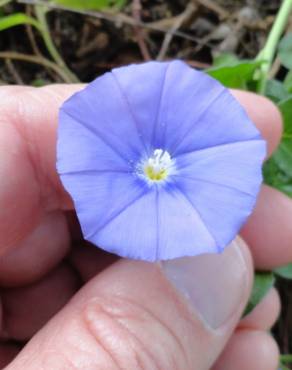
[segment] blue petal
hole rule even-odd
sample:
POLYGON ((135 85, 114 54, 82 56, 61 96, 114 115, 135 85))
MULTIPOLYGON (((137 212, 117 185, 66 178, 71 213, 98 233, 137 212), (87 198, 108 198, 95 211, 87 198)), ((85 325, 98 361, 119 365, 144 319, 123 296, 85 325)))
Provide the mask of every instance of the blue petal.
POLYGON ((182 139, 196 123, 200 117, 209 111, 210 105, 220 97, 226 89, 216 81, 205 74, 190 68, 185 63, 178 61, 169 63, 162 94, 158 118, 158 124, 156 128, 155 146, 164 148, 172 153, 175 149, 177 145, 182 139))
POLYGON ((215 80, 206 74, 190 68, 184 62, 176 61, 169 64, 166 74, 163 89, 157 123, 155 139, 153 143, 154 147, 164 148, 170 152, 173 156, 206 147, 236 141, 260 138, 260 135, 258 131, 248 118, 244 110, 228 90, 215 80))
MULTIPOLYGON (((72 196, 85 239, 91 240, 91 237, 120 213, 126 209, 141 196, 145 193, 145 188, 137 178, 131 174, 127 173, 101 172, 86 172, 75 174, 76 173, 62 174, 61 178, 66 189, 72 196)), ((117 234, 121 230, 116 230, 117 234)))
POLYGON ((136 161, 145 151, 145 147, 142 142, 140 133, 128 103, 125 98, 124 94, 117 82, 112 73, 107 73, 96 80, 80 92, 75 94, 63 104, 62 109, 64 111, 74 119, 92 131, 96 136, 101 138, 104 142, 109 144, 121 153, 130 161, 136 161))
POLYGON ((184 193, 173 187, 172 187, 158 193, 158 227, 157 258, 161 260, 176 258, 183 256, 192 256, 210 252, 218 252, 216 242, 197 210, 189 201, 184 193))
POLYGON ((206 227, 213 237, 219 249, 222 250, 233 240, 244 222, 251 213, 256 201, 256 196, 242 192, 227 186, 209 183, 193 179, 178 179, 176 185, 187 198, 192 205, 197 211, 206 227))
POLYGON ((177 176, 183 180, 184 178, 199 181, 212 184, 230 187, 236 190, 256 196, 262 177, 261 165, 264 159, 266 152, 266 145, 265 141, 256 139, 257 140, 244 141, 216 146, 203 149, 182 155, 176 157, 177 176))
POLYGON ((186 199, 183 194, 174 189, 166 191, 162 190, 158 191, 154 188, 150 189, 141 197, 131 204, 124 211, 120 213, 89 239, 96 244, 101 246, 110 252, 117 253, 121 256, 151 261, 175 258, 180 256, 195 255, 208 252, 215 252, 217 247, 213 238, 202 221, 198 213, 186 199))
POLYGON ((160 104, 162 97, 163 90, 169 63, 150 62, 142 65, 132 65, 116 69, 112 71, 126 97, 132 112, 134 118, 139 128, 143 141, 151 155, 150 151, 156 148, 153 141, 156 127, 159 123, 158 119, 160 104))
POLYGON ((128 161, 123 157, 124 153, 119 153, 117 149, 110 142, 106 143, 98 136, 84 125, 70 116, 65 111, 61 110, 58 118, 62 121, 62 125, 59 129, 59 133, 57 147, 57 167, 59 174, 87 171, 110 171, 114 172, 119 171, 130 171, 131 169, 128 161))
POLYGON ((216 100, 212 101, 207 111, 196 119, 195 124, 189 123, 189 130, 177 141, 176 145, 173 149, 173 155, 177 155, 188 152, 201 149, 234 142, 261 139, 261 135, 253 123, 251 122, 242 106, 238 102, 230 93, 226 88, 216 100))
POLYGON ((107 250, 113 253, 116 253, 121 256, 150 261, 156 260, 157 254, 156 246, 157 242, 157 220, 156 197, 156 192, 148 189, 143 196, 139 197, 115 217, 110 220, 104 227, 98 230, 89 240, 107 250))

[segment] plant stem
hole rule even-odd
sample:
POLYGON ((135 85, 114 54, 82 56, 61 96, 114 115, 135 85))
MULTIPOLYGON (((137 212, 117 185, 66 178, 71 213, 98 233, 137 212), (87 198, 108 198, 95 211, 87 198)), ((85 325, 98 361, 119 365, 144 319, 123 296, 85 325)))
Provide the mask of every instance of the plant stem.
POLYGON ((65 63, 55 46, 52 40, 47 22, 46 17, 47 9, 45 6, 41 5, 35 5, 35 8, 36 16, 41 26, 41 31, 43 38, 45 44, 51 56, 57 65, 62 69, 64 73, 67 77, 67 80, 73 83, 80 82, 76 75, 72 72, 70 70, 65 63))
POLYGON ((258 84, 258 92, 264 93, 266 85, 269 70, 270 70, 273 60, 278 43, 287 23, 292 6, 292 0, 283 0, 283 1, 277 15, 264 47, 257 56, 257 60, 263 61, 261 68, 260 78, 258 84))
POLYGON ((0 52, 0 59, 9 59, 18 60, 30 63, 35 63, 51 69, 56 73, 62 78, 64 82, 68 83, 72 82, 62 68, 59 67, 56 63, 49 60, 41 56, 29 55, 16 52, 11 52, 7 51, 9 52, 0 52))

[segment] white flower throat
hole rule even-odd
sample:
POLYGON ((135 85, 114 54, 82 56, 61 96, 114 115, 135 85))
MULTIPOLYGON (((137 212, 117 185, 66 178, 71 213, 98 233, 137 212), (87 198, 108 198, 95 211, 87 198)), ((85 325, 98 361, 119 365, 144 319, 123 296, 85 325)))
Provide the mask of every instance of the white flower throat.
POLYGON ((160 149, 155 149, 152 156, 143 162, 141 167, 142 167, 144 177, 150 182, 160 182, 167 179, 170 173, 173 172, 174 166, 174 162, 170 155, 167 151, 160 149))

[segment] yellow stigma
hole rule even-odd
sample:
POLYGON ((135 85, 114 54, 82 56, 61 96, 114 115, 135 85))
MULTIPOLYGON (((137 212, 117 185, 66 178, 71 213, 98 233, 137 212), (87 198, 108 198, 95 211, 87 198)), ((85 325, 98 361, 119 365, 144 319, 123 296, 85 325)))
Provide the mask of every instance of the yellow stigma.
POLYGON ((153 156, 148 159, 148 160, 144 162, 143 171, 144 169, 144 174, 148 180, 155 182, 158 182, 166 179, 168 176, 173 164, 173 162, 168 152, 161 149, 157 149, 153 151, 153 156))

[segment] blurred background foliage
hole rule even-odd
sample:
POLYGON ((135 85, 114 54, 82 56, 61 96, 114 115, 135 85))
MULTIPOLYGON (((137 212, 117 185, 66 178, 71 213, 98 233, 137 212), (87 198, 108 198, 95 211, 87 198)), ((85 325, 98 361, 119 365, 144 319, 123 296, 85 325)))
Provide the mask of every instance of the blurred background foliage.
MULTIPOLYGON (((135 62, 140 62, 152 59, 161 60, 180 58, 196 68, 202 69, 228 87, 247 90, 264 94, 276 103, 283 115, 284 129, 282 140, 278 149, 264 166, 264 181, 292 198, 292 17, 288 18, 288 6, 283 12, 285 27, 274 34, 277 42, 272 49, 269 41, 273 43, 273 30, 281 2, 280 0, 132 0, 0 0, 0 84, 26 84, 38 87, 51 83, 66 83, 87 82, 114 67, 135 62)), ((272 272, 260 272, 256 275, 254 289, 246 313, 254 307, 276 281, 283 301, 283 311, 274 332, 284 356, 282 356, 282 368, 287 369, 292 360, 289 354, 292 350, 292 264, 280 268, 272 272)))

